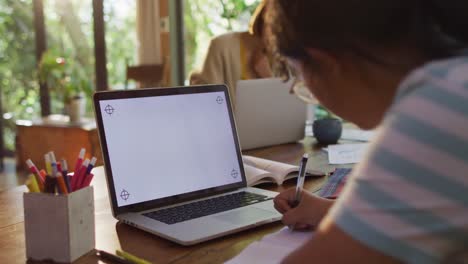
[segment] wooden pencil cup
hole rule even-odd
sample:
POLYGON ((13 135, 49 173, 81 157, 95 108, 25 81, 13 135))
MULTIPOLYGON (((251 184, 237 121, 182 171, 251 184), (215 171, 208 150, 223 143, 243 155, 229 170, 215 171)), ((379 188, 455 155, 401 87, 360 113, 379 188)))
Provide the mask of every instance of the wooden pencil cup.
POLYGON ((24 206, 26 253, 27 259, 36 260, 50 260, 62 263, 70 263, 94 249, 95 245, 95 229, 94 206, 93 187, 89 186, 67 195, 55 195, 44 193, 24 193, 23 198, 24 206))

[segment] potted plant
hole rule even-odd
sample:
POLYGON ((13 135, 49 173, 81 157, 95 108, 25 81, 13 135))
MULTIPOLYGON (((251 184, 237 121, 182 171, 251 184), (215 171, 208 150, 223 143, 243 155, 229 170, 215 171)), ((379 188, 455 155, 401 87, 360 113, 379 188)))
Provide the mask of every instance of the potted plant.
POLYGON ((329 145, 330 144, 336 144, 341 137, 342 129, 342 120, 319 104, 316 109, 316 114, 317 120, 314 121, 313 126, 313 133, 318 142, 321 144, 329 145))
POLYGON ((70 116, 70 122, 79 122, 84 115, 86 107, 85 97, 91 94, 92 90, 91 82, 82 68, 72 60, 59 55, 54 50, 49 50, 42 55, 39 65, 39 69, 38 73, 40 82, 47 84, 51 92, 52 97, 56 100, 52 100, 52 108, 56 110, 58 109, 62 109, 62 113, 70 116))

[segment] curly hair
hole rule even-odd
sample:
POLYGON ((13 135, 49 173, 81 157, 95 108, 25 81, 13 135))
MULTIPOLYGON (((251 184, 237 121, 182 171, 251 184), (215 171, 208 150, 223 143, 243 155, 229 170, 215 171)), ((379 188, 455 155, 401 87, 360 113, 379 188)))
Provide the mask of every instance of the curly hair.
POLYGON ((268 35, 270 52, 283 56, 303 60, 307 57, 306 48, 318 48, 332 52, 346 52, 354 54, 376 63, 385 64, 383 60, 371 52, 371 48, 382 47, 412 47, 419 50, 429 59, 438 59, 457 55, 459 51, 467 46, 468 40, 468 21, 465 16, 468 12, 468 0, 348 0, 344 1, 336 0, 269 0, 265 15, 266 31, 268 35))

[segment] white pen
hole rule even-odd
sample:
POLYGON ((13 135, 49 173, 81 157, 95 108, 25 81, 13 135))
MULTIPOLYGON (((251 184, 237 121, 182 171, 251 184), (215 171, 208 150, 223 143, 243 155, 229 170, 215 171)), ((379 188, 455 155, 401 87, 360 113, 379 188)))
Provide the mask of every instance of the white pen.
MULTIPOLYGON (((296 189, 295 196, 294 200, 291 205, 293 207, 297 207, 295 206, 299 205, 301 199, 304 181, 306 172, 306 168, 308 160, 308 153, 304 154, 301 160, 299 167, 299 176, 298 174, 296 189)), ((294 225, 289 227, 292 231, 294 229, 294 225)))
POLYGON ((293 205, 294 207, 298 205, 301 199, 301 197, 304 181, 306 171, 306 167, 308 160, 308 153, 304 154, 301 160, 299 168, 299 174, 297 180, 296 190, 295 194, 295 198, 293 202, 293 205))
POLYGON ((55 155, 53 151, 50 151, 49 154, 50 159, 51 163, 52 171, 52 175, 50 176, 55 177, 57 177, 57 175, 56 175, 58 171, 57 167, 57 163, 55 155))

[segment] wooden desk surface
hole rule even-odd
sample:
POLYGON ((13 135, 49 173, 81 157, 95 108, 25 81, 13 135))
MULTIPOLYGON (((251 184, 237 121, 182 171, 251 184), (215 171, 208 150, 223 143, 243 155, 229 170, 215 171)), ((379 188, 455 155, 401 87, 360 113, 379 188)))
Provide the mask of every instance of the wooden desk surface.
MULTIPOLYGON (((185 247, 160 238, 156 236, 118 222, 112 217, 108 196, 103 167, 99 167, 94 170, 95 178, 93 183, 95 190, 96 248, 112 252, 119 248, 156 263, 222 263, 238 254, 252 242, 259 239, 269 233, 276 231, 282 227, 281 223, 274 223, 263 226, 203 243, 193 246, 185 247)), ((25 263, 24 212, 23 214, 22 196, 26 189, 25 185, 0 193, 0 263, 25 263)), ((247 151, 246 154, 289 163, 297 164, 303 153, 312 151, 311 142, 306 140, 304 144, 291 144, 278 146, 252 151, 247 151)), ((309 190, 315 190, 324 182, 325 178, 308 179, 304 187, 309 190)), ((79 259, 76 263, 101 263, 95 255, 90 254, 79 259)), ((282 186, 270 185, 265 187, 271 190, 280 191, 294 186, 295 182, 291 181, 282 186)))

